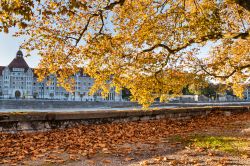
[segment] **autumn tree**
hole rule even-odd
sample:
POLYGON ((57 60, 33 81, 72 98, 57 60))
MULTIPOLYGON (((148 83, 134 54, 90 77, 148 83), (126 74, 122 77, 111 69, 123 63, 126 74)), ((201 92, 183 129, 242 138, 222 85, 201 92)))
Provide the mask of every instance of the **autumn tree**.
POLYGON ((206 79, 215 79, 232 87, 237 95, 241 96, 245 86, 249 80, 250 58, 249 52, 250 46, 249 30, 250 16, 250 6, 248 0, 157 0, 106 0, 102 1, 80 0, 30 0, 26 1, 16 0, 2 0, 0 8, 0 29, 7 33, 9 28, 16 25, 19 27, 18 36, 23 35, 30 37, 21 47, 29 51, 38 50, 42 58, 38 74, 41 80, 52 73, 57 76, 59 84, 70 90, 74 83, 71 76, 79 71, 79 67, 84 67, 84 71, 96 80, 90 91, 93 95, 97 90, 101 90, 104 97, 111 87, 115 87, 119 92, 123 87, 129 89, 132 95, 132 100, 137 101, 145 106, 149 106, 157 97, 163 101, 175 96, 181 95, 183 88, 189 85, 202 86, 206 79), (202 58, 198 56, 201 48, 212 41, 212 47, 208 56, 202 58))

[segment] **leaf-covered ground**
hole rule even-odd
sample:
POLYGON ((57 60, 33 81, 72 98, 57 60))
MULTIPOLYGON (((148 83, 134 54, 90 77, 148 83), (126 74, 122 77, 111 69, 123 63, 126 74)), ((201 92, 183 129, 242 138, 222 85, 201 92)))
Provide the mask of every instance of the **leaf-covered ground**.
POLYGON ((146 121, 123 123, 104 124, 96 125, 84 125, 62 130, 55 130, 47 132, 31 133, 22 133, 14 134, 0 133, 0 165, 42 165, 46 166, 55 165, 118 165, 211 165, 250 165, 250 112, 229 116, 225 116, 217 112, 212 114, 207 117, 201 117, 188 120, 171 120, 167 119, 146 121))

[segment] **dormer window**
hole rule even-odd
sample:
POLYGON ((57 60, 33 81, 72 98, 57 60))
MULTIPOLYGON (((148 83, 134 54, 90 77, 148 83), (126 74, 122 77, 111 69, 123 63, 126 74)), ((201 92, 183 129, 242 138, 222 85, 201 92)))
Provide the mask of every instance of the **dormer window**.
POLYGON ((18 72, 24 72, 24 69, 22 68, 13 68, 13 71, 18 72))

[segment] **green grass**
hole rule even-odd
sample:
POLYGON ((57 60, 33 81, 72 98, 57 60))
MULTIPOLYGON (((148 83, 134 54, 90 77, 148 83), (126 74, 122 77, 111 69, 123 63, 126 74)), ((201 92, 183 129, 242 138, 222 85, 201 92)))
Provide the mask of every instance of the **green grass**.
POLYGON ((208 149, 217 150, 234 154, 238 155, 247 153, 246 150, 246 149, 250 147, 250 142, 249 140, 233 137, 215 136, 194 136, 190 139, 190 143, 196 147, 204 148, 208 149))

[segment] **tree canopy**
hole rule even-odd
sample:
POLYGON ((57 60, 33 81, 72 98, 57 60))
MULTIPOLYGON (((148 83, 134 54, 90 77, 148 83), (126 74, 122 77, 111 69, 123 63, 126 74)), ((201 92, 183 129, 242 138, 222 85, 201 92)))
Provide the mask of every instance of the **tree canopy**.
POLYGON ((235 94, 242 97, 242 92, 249 81, 250 69, 250 39, 249 35, 250 19, 250 5, 249 0, 122 0, 101 0, 97 1, 83 0, 2 0, 0 4, 0 30, 8 33, 9 27, 19 26, 18 36, 24 35, 30 38, 22 44, 22 48, 29 51, 38 50, 42 58, 39 67, 38 73, 40 80, 49 75, 54 73, 57 77, 60 85, 71 91, 74 80, 70 77, 79 71, 82 66, 85 72, 95 79, 95 83, 91 89, 92 94, 101 89, 104 97, 112 86, 119 92, 122 88, 128 88, 132 95, 132 99, 147 107, 158 97, 163 101, 175 96, 181 95, 183 88, 188 85, 203 86, 206 79, 213 79, 233 87, 235 94), (210 52, 206 57, 199 57, 199 50, 208 43, 212 44, 210 52))

